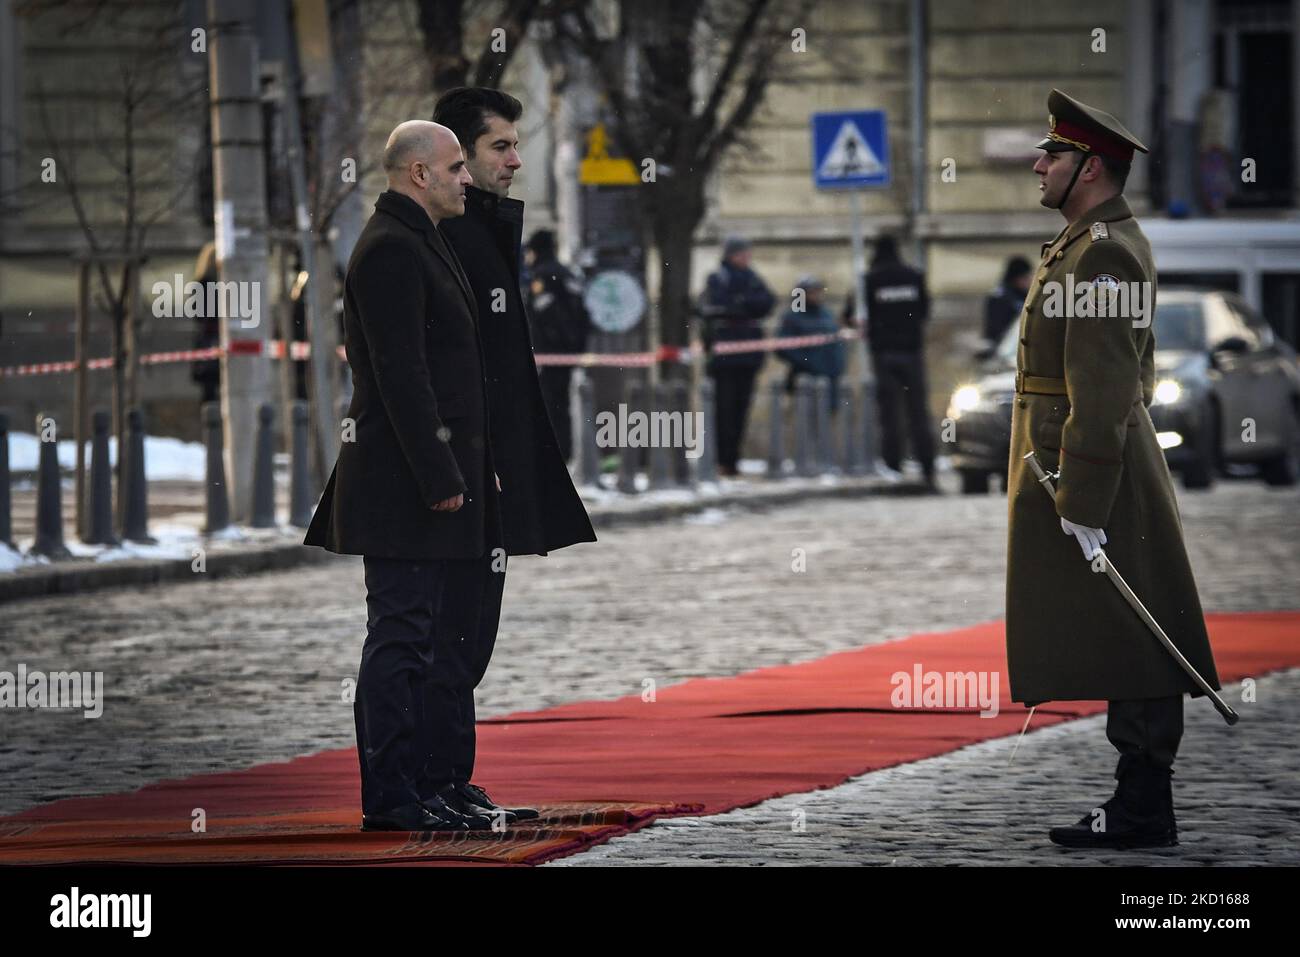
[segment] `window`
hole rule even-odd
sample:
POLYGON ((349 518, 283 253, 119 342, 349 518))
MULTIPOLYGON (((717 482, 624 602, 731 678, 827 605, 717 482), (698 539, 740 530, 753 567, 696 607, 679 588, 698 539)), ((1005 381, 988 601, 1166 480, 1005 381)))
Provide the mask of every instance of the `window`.
POLYGON ((1300 273, 1292 272, 1266 272, 1261 275, 1261 299, 1263 316, 1270 324, 1277 337, 1288 343, 1294 348, 1300 348, 1300 273))
POLYGON ((1219 0, 1215 13, 1215 86, 1227 92, 1231 119, 1226 123, 1230 138, 1226 145, 1236 172, 1244 158, 1255 159, 1255 183, 1235 183, 1226 198, 1229 208, 1292 207, 1295 187, 1295 65, 1293 61, 1292 4, 1286 0, 1219 0))

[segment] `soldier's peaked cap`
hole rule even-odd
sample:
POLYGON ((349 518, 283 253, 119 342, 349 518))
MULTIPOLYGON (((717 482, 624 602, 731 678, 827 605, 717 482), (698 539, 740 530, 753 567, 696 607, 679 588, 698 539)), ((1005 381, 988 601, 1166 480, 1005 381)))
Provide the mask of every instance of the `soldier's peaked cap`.
POLYGON ((1045 137, 1037 144, 1037 148, 1053 152, 1074 150, 1101 155, 1124 162, 1131 162, 1135 149, 1145 153, 1149 150, 1112 115, 1079 101, 1054 88, 1048 98, 1049 130, 1045 137))

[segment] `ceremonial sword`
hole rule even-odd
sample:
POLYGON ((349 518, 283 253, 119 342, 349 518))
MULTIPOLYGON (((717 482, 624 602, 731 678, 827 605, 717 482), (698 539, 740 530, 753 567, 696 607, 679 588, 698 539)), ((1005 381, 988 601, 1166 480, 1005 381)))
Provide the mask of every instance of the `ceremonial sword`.
MULTIPOLYGON (((1174 644, 1126 582, 1100 546, 1098 552, 1101 558, 1106 575, 1130 606, 1178 664, 1207 696, 1229 726, 1235 725, 1240 717, 1205 680, 1174 644)), ((1052 482, 1053 478, 1059 477, 1059 472, 1049 474, 1043 468, 1035 452, 1031 451, 1023 457, 1037 476, 1037 480, 1055 503, 1056 490, 1052 482)))

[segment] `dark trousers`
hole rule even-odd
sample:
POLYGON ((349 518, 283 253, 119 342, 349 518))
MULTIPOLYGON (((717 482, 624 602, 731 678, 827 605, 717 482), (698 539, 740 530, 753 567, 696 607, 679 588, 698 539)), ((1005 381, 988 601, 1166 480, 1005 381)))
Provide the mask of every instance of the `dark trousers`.
POLYGON ((1121 769, 1127 761, 1144 760, 1164 769, 1171 769, 1183 732, 1183 699, 1181 695, 1166 697, 1109 701, 1106 736, 1120 753, 1121 769))
POLYGON ((485 674, 495 643, 505 579, 505 552, 494 558, 491 548, 483 558, 415 561, 364 557, 369 630, 362 651, 354 706, 364 814, 375 814, 430 797, 450 781, 469 782, 475 760, 475 710, 473 692, 485 674))
POLYGON ((924 361, 920 352, 879 352, 872 355, 881 439, 881 456, 887 466, 896 471, 901 469, 903 435, 901 419, 905 417, 912 451, 928 480, 934 476, 934 442, 930 423, 924 361))
POLYGON ((573 368, 545 366, 539 370, 539 380, 544 400, 556 437, 559 449, 566 463, 572 460, 572 420, 570 410, 570 384, 573 368))
POLYGON ((720 468, 734 472, 736 470, 744 435, 758 368, 743 366, 722 366, 711 372, 715 388, 715 417, 717 441, 717 461, 720 468))

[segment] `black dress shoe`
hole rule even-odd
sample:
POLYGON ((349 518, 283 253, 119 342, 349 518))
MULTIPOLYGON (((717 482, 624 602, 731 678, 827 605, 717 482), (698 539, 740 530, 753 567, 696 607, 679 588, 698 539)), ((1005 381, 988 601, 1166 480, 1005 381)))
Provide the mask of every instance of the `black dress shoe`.
POLYGON ((463 798, 468 802, 491 813, 505 812, 508 824, 520 820, 528 820, 540 817, 540 813, 537 809, 528 807, 505 808, 494 803, 488 795, 482 788, 472 784, 458 782, 455 786, 463 798))
MULTIPOLYGON (((466 823, 466 829, 473 831, 493 830, 494 816, 485 809, 465 800, 454 784, 449 783, 437 791, 435 795, 421 801, 432 813, 458 817, 466 823)), ((506 824, 513 823, 508 818, 506 824)))
POLYGON ((441 813, 417 802, 372 815, 363 815, 362 831, 462 831, 469 830, 469 824, 462 815, 441 813))
POLYGON ((1174 846, 1178 844, 1176 823, 1172 801, 1171 770, 1154 766, 1143 760, 1123 762, 1117 774, 1119 782, 1115 795, 1100 807, 1104 814, 1089 813, 1074 825, 1052 828, 1049 832, 1049 839, 1058 845, 1074 848, 1123 849, 1174 846))

